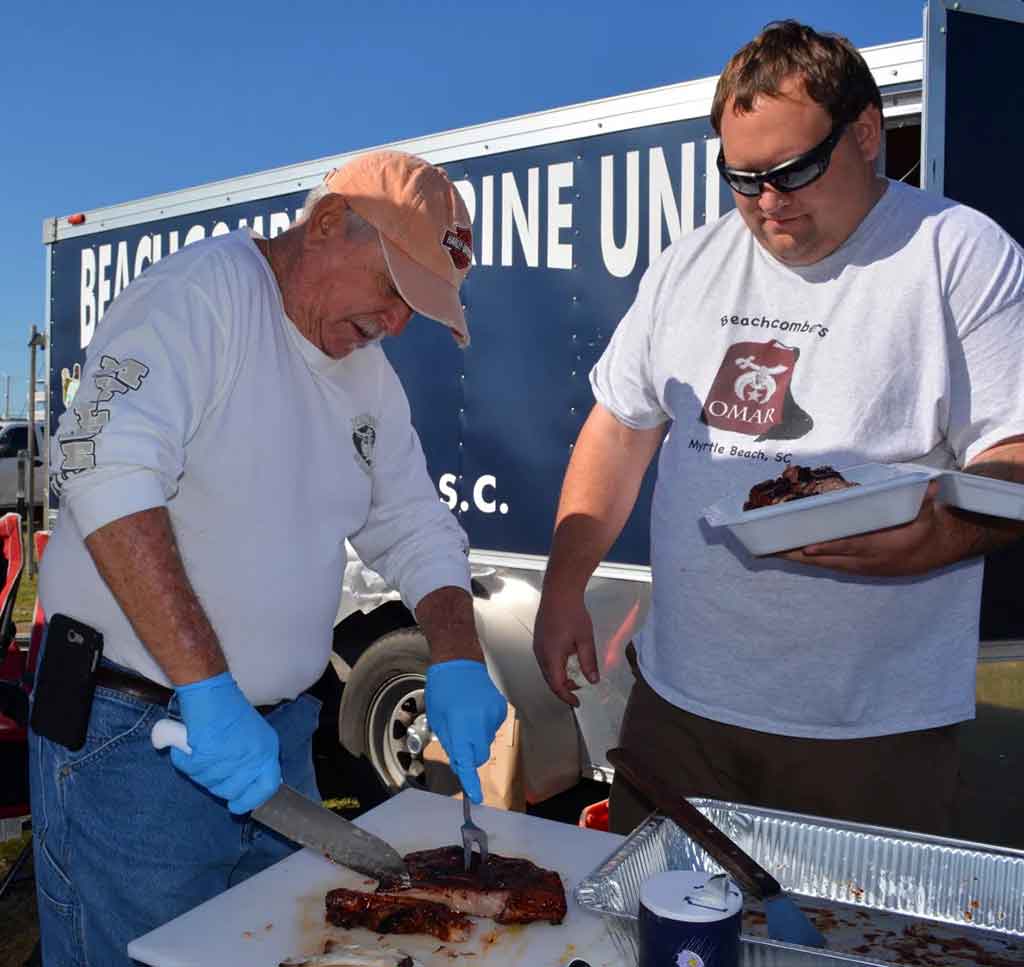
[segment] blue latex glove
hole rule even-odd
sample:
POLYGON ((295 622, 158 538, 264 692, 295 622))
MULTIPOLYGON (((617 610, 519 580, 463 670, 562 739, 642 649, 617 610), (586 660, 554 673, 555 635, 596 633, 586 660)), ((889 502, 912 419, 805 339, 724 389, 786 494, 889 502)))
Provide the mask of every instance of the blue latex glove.
POLYGON ((262 804, 276 792, 282 781, 279 758, 279 736, 247 699, 228 671, 216 676, 177 688, 180 713, 187 730, 191 755, 173 747, 170 754, 173 765, 215 795, 227 800, 230 811, 236 814, 247 813, 262 804))
POLYGON ((426 706, 429 725, 443 746, 467 796, 475 803, 482 802, 482 792, 476 769, 488 760, 492 742, 507 713, 507 703, 492 681, 484 663, 475 660, 457 659, 433 665, 428 669, 426 679, 426 706))

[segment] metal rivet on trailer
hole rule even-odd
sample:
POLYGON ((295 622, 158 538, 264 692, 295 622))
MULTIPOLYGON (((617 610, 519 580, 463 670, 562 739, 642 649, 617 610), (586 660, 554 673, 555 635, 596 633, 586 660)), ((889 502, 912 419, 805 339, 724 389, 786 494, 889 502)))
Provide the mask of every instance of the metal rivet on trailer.
POLYGON ((581 154, 577 154, 576 159, 577 160, 582 160, 582 156, 583 157, 581 154))
POLYGON ((598 129, 599 128, 603 128, 603 122, 597 122, 598 129))
POLYGON ((577 375, 577 371, 573 370, 575 371, 571 371, 571 375, 572 377, 576 377, 577 375))
POLYGON ((576 413, 576 409, 575 407, 571 407, 570 409, 570 413, 574 414, 576 413))
POLYGON ((575 295, 572 296, 572 301, 574 302, 578 302, 578 297, 575 295))
POLYGON ((577 337, 578 336, 574 333, 572 334, 571 335, 571 339, 574 341, 576 341, 577 337))

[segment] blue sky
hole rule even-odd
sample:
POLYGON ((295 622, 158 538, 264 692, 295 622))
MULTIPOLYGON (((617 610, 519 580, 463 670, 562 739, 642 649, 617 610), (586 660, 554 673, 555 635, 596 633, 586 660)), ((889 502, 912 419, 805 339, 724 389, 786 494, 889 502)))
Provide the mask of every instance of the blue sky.
POLYGON ((24 410, 29 328, 45 319, 43 219, 400 139, 716 74, 729 56, 768 20, 792 17, 848 36, 860 47, 920 37, 923 0, 769 0, 588 2, 380 0, 376 3, 186 1, 164 4, 107 0, 94 3, 7 0, 0 5, 0 186, 0 372, 12 376, 12 411, 24 410))

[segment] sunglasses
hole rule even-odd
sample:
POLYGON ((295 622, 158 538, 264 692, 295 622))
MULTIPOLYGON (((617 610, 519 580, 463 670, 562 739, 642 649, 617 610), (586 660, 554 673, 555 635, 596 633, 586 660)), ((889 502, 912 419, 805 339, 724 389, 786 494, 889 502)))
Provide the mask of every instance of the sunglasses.
POLYGON ((820 178, 828 169, 832 154, 847 126, 846 122, 835 124, 829 135, 818 145, 797 157, 769 169, 761 171, 743 171, 731 168, 726 165, 721 147, 717 159, 717 166, 723 178, 732 190, 743 196, 755 197, 761 194, 766 183, 779 192, 788 193, 802 189, 820 178))

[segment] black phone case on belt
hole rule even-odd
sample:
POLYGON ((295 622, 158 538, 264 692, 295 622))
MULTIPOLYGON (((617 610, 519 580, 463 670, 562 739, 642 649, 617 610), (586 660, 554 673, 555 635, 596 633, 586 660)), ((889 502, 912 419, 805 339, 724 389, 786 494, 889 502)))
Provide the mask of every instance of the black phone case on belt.
POLYGON ((55 613, 49 620, 42 660, 37 672, 30 723, 32 731, 73 751, 80 749, 85 741, 95 686, 96 671, 103 649, 103 635, 89 626, 65 615, 55 613))

